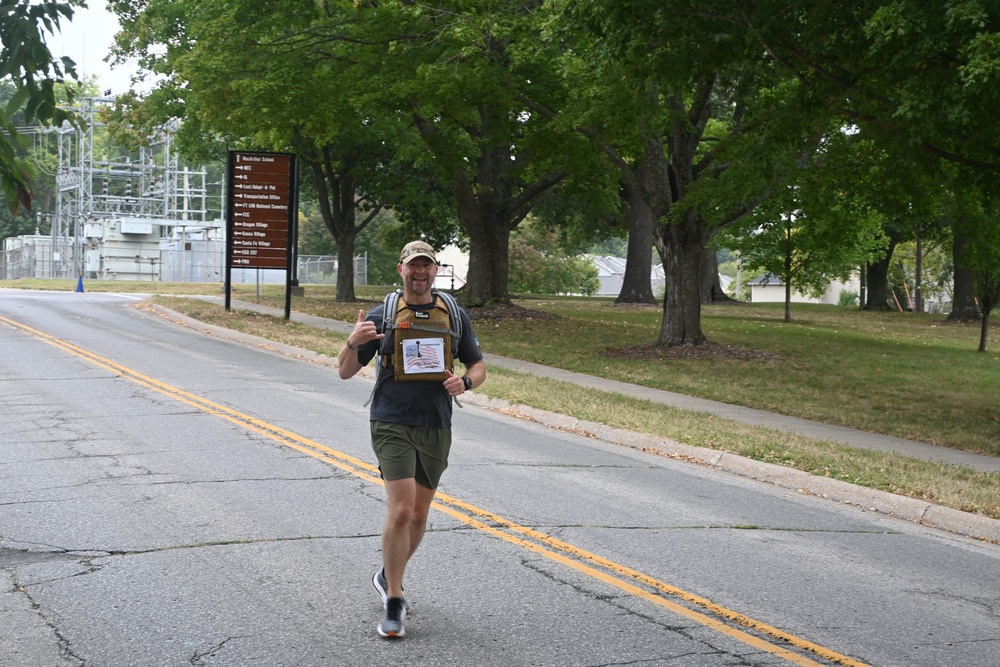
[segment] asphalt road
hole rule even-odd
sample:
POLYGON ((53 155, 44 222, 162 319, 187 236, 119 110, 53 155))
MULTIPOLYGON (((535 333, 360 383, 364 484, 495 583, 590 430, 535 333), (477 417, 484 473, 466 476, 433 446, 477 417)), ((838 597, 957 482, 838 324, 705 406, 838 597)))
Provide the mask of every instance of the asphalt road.
POLYGON ((840 665, 995 667, 1000 650, 1000 547, 716 471, 555 430, 472 405, 457 412, 452 465, 444 478, 428 535, 408 571, 406 591, 413 608, 406 640, 384 641, 374 633, 381 607, 369 580, 380 561, 379 538, 385 507, 367 436, 367 379, 340 381, 330 367, 201 334, 134 307, 136 299, 127 295, 3 291, 0 301, 0 666, 317 665, 840 665))

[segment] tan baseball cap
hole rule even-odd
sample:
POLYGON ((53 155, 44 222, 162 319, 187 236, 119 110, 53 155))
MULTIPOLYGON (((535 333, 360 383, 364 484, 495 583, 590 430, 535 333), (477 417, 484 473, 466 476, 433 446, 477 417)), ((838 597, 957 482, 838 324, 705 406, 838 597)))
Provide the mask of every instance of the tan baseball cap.
POLYGON ((426 257, 437 264, 435 252, 430 245, 423 241, 412 241, 404 246, 401 252, 399 262, 407 264, 414 258, 420 256, 426 257))

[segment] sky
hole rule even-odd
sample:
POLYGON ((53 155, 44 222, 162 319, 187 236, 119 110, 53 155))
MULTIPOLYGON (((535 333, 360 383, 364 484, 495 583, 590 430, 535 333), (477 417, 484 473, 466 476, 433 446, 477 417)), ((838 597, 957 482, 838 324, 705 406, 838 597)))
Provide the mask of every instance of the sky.
POLYGON ((76 62, 78 76, 82 79, 93 74, 98 76, 98 86, 101 94, 110 88, 114 94, 125 93, 130 87, 130 77, 136 68, 124 65, 113 68, 103 60, 108 54, 115 34, 120 28, 115 16, 107 11, 105 0, 88 0, 88 7, 75 9, 72 22, 61 21, 61 31, 47 37, 47 42, 53 55, 57 57, 68 56, 76 62))

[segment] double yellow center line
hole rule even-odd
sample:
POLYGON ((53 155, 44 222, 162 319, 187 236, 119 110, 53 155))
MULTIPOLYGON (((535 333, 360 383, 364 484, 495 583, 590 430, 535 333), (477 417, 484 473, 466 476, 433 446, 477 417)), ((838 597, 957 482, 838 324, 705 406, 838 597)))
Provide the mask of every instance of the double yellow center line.
MULTIPOLYGON (((612 587, 691 620, 733 639, 802 667, 821 667, 832 663, 849 667, 869 667, 865 664, 732 610, 555 538, 439 492, 432 508, 465 524, 579 572, 612 587)), ((377 467, 284 429, 149 377, 106 358, 18 322, 0 316, 0 322, 152 390, 208 413, 336 467, 373 484, 382 484, 377 467)))

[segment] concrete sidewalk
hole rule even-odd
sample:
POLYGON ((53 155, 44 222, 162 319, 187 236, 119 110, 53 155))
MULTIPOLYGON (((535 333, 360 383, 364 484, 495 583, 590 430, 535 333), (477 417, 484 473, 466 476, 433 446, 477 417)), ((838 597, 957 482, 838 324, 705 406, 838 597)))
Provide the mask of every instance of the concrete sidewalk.
MULTIPOLYGON (((664 438, 636 433, 509 403, 472 392, 461 399, 463 403, 516 414, 550 427, 562 429, 641 450, 655 452, 672 458, 763 481, 804 494, 815 495, 981 540, 1000 543, 1000 521, 910 498, 739 456, 731 453, 691 446, 664 438)), ((607 392, 625 395, 685 410, 707 413, 746 424, 784 430, 865 449, 893 452, 920 459, 968 467, 980 472, 1000 472, 1000 458, 987 456, 756 410, 610 380, 494 355, 486 354, 487 367, 499 367, 607 392)), ((351 323, 292 312, 291 321, 346 334, 354 329, 351 323)), ((210 327, 170 310, 171 315, 195 328, 207 329, 216 335, 239 339, 247 336, 226 329, 210 327)), ((232 301, 231 307, 284 317, 283 310, 246 302, 232 301)), ((288 353, 302 356, 302 350, 289 348, 288 353)), ((200 297, 220 303, 223 297, 200 297)))
POLYGON ((707 413, 746 424, 793 432, 809 437, 839 442, 855 447, 896 453, 926 460, 970 467, 980 472, 1000 472, 1000 458, 912 441, 758 410, 605 379, 493 355, 485 355, 488 365, 503 367, 541 377, 545 377, 599 390, 628 396, 685 410, 707 413))

